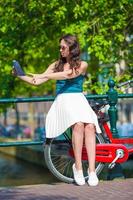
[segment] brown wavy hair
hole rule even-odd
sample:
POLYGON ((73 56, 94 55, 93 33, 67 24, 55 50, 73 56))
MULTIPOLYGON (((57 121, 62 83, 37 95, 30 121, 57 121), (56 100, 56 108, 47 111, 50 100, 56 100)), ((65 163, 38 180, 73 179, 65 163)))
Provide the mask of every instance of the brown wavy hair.
MULTIPOLYGON (((75 35, 67 34, 63 36, 62 36, 59 41, 60 43, 62 39, 63 40, 64 40, 68 46, 69 47, 70 57, 69 63, 70 65, 70 69, 75 70, 75 72, 79 73, 77 71, 77 70, 80 66, 81 62, 80 57, 80 49, 78 40, 76 36, 75 35)), ((65 57, 62 57, 61 53, 60 56, 60 57, 58 61, 56 62, 54 72, 56 72, 63 71, 64 67, 64 64, 67 62, 65 57)))

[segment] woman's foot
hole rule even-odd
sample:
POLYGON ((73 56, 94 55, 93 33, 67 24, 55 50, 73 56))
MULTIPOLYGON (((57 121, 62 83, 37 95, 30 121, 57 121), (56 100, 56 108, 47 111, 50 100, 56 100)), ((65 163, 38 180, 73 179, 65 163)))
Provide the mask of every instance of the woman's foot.
POLYGON ((77 170, 75 166, 75 165, 74 163, 72 167, 73 171, 74 179, 78 186, 79 184, 80 186, 85 184, 85 179, 83 175, 83 171, 81 170, 77 170))
POLYGON ((96 174, 96 172, 91 172, 89 173, 88 171, 88 177, 89 177, 87 182, 89 182, 87 183, 91 186, 97 186, 99 182, 98 178, 96 174))

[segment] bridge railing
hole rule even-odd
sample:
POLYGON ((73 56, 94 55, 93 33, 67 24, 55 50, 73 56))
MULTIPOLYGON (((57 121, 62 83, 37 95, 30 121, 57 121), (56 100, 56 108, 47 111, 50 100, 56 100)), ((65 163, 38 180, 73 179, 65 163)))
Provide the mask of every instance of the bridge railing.
MULTIPOLYGON (((86 95, 86 98, 89 99, 95 99, 93 100, 102 99, 107 99, 109 103, 109 107, 108 112, 110 121, 110 125, 113 136, 113 137, 117 137, 117 130, 116 126, 117 118, 117 106, 118 98, 133 98, 133 94, 118 94, 115 88, 115 83, 113 80, 109 80, 108 86, 109 84, 109 89, 105 95, 86 95)), ((52 101, 56 98, 52 96, 50 97, 40 97, 22 98, 1 98, 0 100, 0 104, 2 103, 6 104, 7 103, 17 103, 34 102, 45 102, 52 101)), ((17 141, 13 142, 0 142, 0 147, 18 146, 35 145, 41 145, 45 142, 43 141, 17 141)))

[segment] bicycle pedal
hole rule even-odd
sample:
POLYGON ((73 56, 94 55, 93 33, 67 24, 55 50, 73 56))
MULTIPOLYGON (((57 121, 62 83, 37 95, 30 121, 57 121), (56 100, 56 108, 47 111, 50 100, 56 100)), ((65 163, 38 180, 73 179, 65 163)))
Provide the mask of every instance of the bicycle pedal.
POLYGON ((115 166, 116 162, 119 158, 123 158, 124 156, 124 151, 121 149, 117 149, 116 152, 116 156, 113 161, 109 164, 108 168, 111 169, 115 166))
POLYGON ((116 163, 112 163, 108 165, 109 170, 110 169, 113 169, 115 167, 116 163))

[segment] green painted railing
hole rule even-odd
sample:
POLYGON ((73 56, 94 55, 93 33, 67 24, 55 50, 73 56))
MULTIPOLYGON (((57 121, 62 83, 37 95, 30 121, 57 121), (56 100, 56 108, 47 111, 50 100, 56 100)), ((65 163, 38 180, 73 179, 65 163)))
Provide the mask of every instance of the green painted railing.
MULTIPOLYGON (((86 98, 89 99, 107 99, 109 103, 110 106, 108 112, 110 121, 110 125, 113 136, 113 137, 117 137, 117 130, 116 126, 117 118, 117 109, 116 105, 117 105, 118 98, 133 98, 133 94, 118 94, 114 87, 115 87, 115 83, 114 81, 110 79, 108 85, 109 85, 109 89, 105 95, 86 95, 86 98)), ((52 101, 56 98, 52 96, 45 97, 44 95, 44 97, 40 97, 24 98, 2 98, 0 99, 0 103, 16 103, 33 102, 41 102, 52 101)), ((0 147, 18 146, 35 145, 41 145, 45 142, 43 141, 23 141, 19 142, 0 142, 0 147)))

